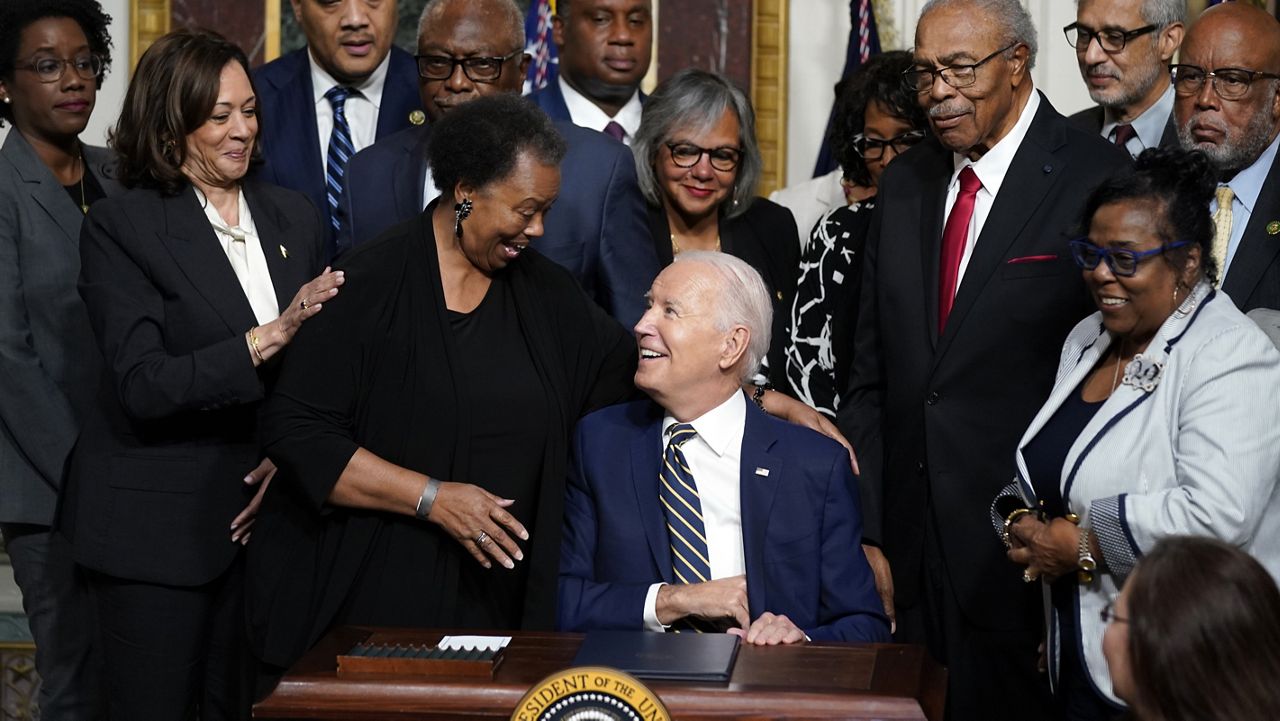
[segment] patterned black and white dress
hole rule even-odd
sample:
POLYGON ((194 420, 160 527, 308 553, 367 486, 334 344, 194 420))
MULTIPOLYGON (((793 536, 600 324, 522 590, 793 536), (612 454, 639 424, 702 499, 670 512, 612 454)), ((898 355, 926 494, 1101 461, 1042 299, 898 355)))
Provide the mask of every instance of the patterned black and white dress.
POLYGON ((863 252, 874 206, 873 197, 847 207, 841 206, 829 210, 813 227, 810 241, 801 258, 797 287, 791 310, 790 334, 785 351, 786 381, 792 395, 832 418, 836 415, 840 395, 845 388, 852 362, 854 327, 857 321, 863 252))

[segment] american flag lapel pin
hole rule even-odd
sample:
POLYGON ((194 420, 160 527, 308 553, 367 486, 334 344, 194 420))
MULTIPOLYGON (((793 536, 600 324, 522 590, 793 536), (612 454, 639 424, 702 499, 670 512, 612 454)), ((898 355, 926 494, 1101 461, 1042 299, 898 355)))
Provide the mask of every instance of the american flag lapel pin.
POLYGON ((764 477, 768 477, 770 473, 769 469, 762 467, 758 467, 754 470, 756 475, 764 477))
POLYGON ((279 245, 279 250, 282 258, 287 259, 288 257, 288 252, 286 247, 282 245, 279 245))

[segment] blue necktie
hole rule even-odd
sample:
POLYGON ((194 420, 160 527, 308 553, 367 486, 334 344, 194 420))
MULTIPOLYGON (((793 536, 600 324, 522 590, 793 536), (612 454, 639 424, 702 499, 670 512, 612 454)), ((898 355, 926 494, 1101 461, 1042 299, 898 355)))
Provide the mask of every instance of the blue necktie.
POLYGON ((342 193, 345 170, 348 161, 355 151, 351 138, 350 128, 345 115, 345 102, 354 93, 351 89, 337 85, 324 94, 333 108, 333 126, 327 150, 326 191, 330 219, 335 232, 339 229, 337 210, 342 193))
MULTIPOLYGON (((694 584, 711 580, 708 546, 699 493, 681 446, 698 435, 692 425, 678 422, 668 429, 669 438, 660 472, 659 497, 663 507, 670 542, 672 567, 677 581, 684 584, 694 584)), ((687 617, 672 625, 673 630, 692 630, 699 631, 714 630, 709 622, 687 617)))

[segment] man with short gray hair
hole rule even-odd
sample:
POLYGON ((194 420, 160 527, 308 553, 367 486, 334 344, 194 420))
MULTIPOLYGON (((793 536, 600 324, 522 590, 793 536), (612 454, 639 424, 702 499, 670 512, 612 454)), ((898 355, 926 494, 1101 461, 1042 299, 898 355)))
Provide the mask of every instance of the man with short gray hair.
POLYGON ((1257 308, 1280 308, 1280 85, 1280 23, 1269 13, 1245 3, 1224 3, 1205 11, 1188 34, 1178 66, 1174 66, 1175 114, 1181 146, 1206 152, 1218 172, 1219 188, 1210 209, 1216 222, 1213 254, 1218 270, 1218 285, 1244 312, 1257 308))
POLYGON ((865 543, 882 546, 884 554, 868 553, 880 587, 895 594, 898 640, 923 644, 949 669, 948 720, 1023 721, 1052 717, 1037 652, 1043 633, 1040 584, 1025 583, 989 530, 989 504, 1013 475, 1016 444, 1053 384, 1062 338, 1093 309, 1066 246, 1088 194, 1102 179, 1130 162, 1129 156, 1097 135, 1070 125, 1033 86, 1030 73, 1036 50, 1034 25, 1020 0, 932 0, 917 23, 913 67, 905 75, 927 113, 934 135, 897 159, 884 171, 863 261, 863 283, 850 384, 839 410, 840 428, 858 451, 865 512, 865 543))
POLYGON ((1074 47, 1081 74, 1096 105, 1070 117, 1072 122, 1123 147, 1134 157, 1147 148, 1174 146, 1177 142, 1172 116, 1174 98, 1167 67, 1182 42, 1186 9, 1184 0, 1077 0, 1077 21, 1063 28, 1068 41, 1074 47))
POLYGON ((656 278, 648 294, 649 309, 634 328, 640 351, 635 383, 653 399, 603 409, 584 418, 576 429, 565 506, 557 623, 562 630, 621 629, 729 631, 753 644, 771 645, 809 640, 888 641, 889 630, 870 570, 858 544, 861 535, 856 486, 844 448, 818 433, 768 416, 744 395, 741 384, 754 373, 769 346, 772 302, 762 278, 748 263, 723 252, 685 251, 656 278))

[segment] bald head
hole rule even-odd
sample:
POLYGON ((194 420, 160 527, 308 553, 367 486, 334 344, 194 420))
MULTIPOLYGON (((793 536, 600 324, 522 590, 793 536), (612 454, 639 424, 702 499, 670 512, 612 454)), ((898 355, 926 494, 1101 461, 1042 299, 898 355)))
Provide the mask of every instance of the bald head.
POLYGON ((1182 46, 1179 64, 1186 67, 1191 80, 1176 82, 1175 117, 1182 147, 1200 149, 1208 154, 1225 180, 1254 163, 1280 131, 1280 28, 1280 22, 1266 12, 1249 4, 1234 2, 1217 5, 1203 13, 1188 33, 1182 46), (1272 77, 1254 76, 1242 96, 1236 97, 1222 77, 1196 84, 1195 78, 1205 72, 1217 72, 1229 68, 1268 74, 1272 77), (1221 97, 1224 89, 1231 99, 1221 97))
POLYGON ((513 0, 428 0, 419 20, 418 55, 435 57, 438 62, 425 67, 439 75, 419 79, 420 92, 426 112, 433 121, 460 104, 488 94, 520 91, 529 58, 523 53, 524 43, 523 16, 513 0), (461 65, 464 60, 471 62, 471 66, 461 65), (449 76, 440 78, 447 69, 449 76))

